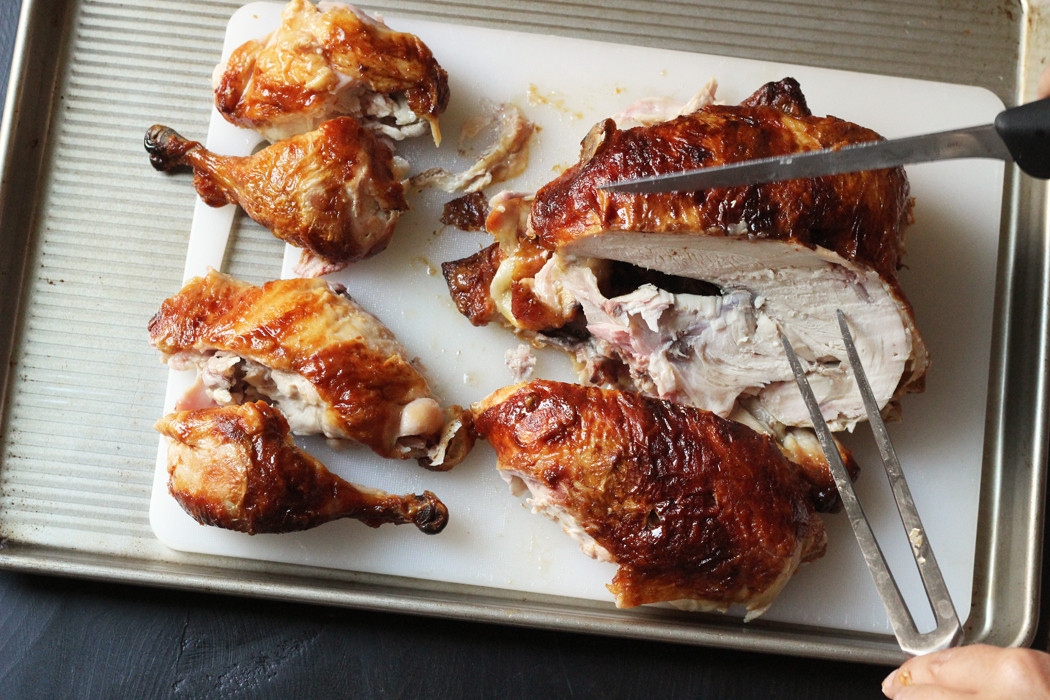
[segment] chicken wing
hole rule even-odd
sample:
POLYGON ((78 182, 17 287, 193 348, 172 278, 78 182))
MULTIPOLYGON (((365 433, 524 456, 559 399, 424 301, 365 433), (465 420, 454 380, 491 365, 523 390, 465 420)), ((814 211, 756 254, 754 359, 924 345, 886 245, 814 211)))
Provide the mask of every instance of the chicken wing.
POLYGON ((208 151, 199 142, 188 141, 169 128, 157 124, 149 129, 143 141, 153 167, 163 172, 184 164, 194 167, 194 185, 202 200, 211 206, 238 203, 251 218, 272 231, 275 236, 304 250, 296 274, 313 277, 340 269, 350 263, 377 254, 387 247, 401 213, 408 209, 401 180, 395 172, 393 154, 387 146, 352 119, 344 117, 325 122, 316 131, 282 141, 248 157, 221 156, 208 151))
POLYGON ((272 142, 309 131, 336 115, 352 116, 368 128, 394 140, 422 135, 429 126, 436 144, 440 142, 438 118, 449 102, 448 77, 425 44, 416 36, 395 31, 351 5, 325 1, 317 7, 305 0, 291 0, 282 12, 280 28, 266 37, 248 42, 234 50, 226 62, 217 66, 213 76, 216 109, 232 124, 258 131, 272 142))
POLYGON ((508 481, 520 480, 530 490, 532 507, 559 522, 589 556, 620 565, 610 587, 619 608, 670 600, 703 610, 724 610, 734 603, 747 606, 749 619, 763 613, 800 565, 823 555, 826 544, 824 528, 809 499, 807 485, 770 438, 708 412, 630 393, 542 381, 502 388, 473 407, 476 429, 496 450, 499 470, 508 481))
POLYGON ((453 405, 443 412, 421 372, 389 329, 342 292, 341 287, 318 280, 294 279, 269 282, 260 288, 211 270, 207 276, 191 279, 179 293, 164 302, 149 324, 150 342, 164 354, 164 360, 177 369, 199 368, 198 384, 187 396, 186 408, 266 400, 280 409, 297 435, 322 434, 329 438, 352 440, 366 445, 383 457, 399 459, 415 458, 428 469, 447 470, 462 460, 473 444, 469 412, 453 405))
POLYGON ((426 534, 437 534, 448 524, 448 508, 432 493, 398 496, 350 483, 329 472, 320 462, 297 448, 290 435, 288 423, 277 409, 261 401, 235 406, 171 413, 156 423, 156 429, 171 440, 168 449, 169 492, 189 515, 200 523, 251 534, 292 532, 309 529, 338 518, 354 518, 373 528, 385 523, 401 524, 412 523, 426 534))

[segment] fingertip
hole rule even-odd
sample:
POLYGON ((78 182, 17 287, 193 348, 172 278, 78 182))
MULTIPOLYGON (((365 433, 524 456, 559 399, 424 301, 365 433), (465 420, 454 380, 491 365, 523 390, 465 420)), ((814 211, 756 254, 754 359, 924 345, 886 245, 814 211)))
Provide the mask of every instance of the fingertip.
POLYGON ((1042 72, 1038 80, 1037 87, 1037 98, 1044 98, 1050 96, 1050 65, 1048 65, 1042 72))
POLYGON ((890 673, 882 682, 882 693, 892 700, 900 689, 912 683, 912 676, 908 669, 902 667, 890 673))
POLYGON ((892 698, 892 690, 897 673, 897 669, 895 669, 889 673, 881 683, 881 690, 888 698, 892 698))

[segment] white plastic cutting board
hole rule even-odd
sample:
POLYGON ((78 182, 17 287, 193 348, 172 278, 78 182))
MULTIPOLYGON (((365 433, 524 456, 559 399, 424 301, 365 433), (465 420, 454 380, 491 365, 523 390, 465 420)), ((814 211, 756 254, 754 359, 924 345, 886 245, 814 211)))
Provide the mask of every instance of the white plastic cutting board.
MULTIPOLYGON (((765 82, 791 76, 799 80, 814 113, 839 116, 896 137, 990 122, 1003 105, 991 92, 977 88, 393 18, 386 19, 391 27, 421 36, 450 76, 452 103, 440 120, 445 139, 439 151, 424 138, 398 147, 417 171, 440 163, 458 170, 471 161, 456 154, 460 125, 487 100, 516 103, 541 129, 532 141, 529 169, 504 187, 532 192, 578 158, 579 142, 593 123, 644 97, 669 96, 684 102, 712 76, 719 80, 719 98, 733 105, 765 82)), ((904 422, 890 427, 916 501, 961 618, 968 616, 974 555, 1003 165, 993 161, 961 161, 908 168, 917 209, 901 279, 934 360, 926 393, 904 399, 904 422)), ((410 462, 383 461, 364 448, 335 454, 318 439, 298 442, 345 479, 399 493, 433 490, 447 504, 452 518, 445 532, 429 538, 410 526, 373 528, 346 519, 300 534, 251 536, 198 525, 167 495, 163 444, 159 453, 150 517, 156 536, 173 549, 552 594, 613 602, 605 588, 616 566, 588 559, 555 523, 530 513, 523 500, 513 497, 496 471, 493 451, 483 442, 451 473, 429 473, 410 462)), ((455 311, 439 269, 440 262, 463 257, 490 243, 488 236, 445 228, 437 221, 447 194, 429 191, 414 197, 388 251, 334 275, 361 304, 380 317, 428 368, 435 391, 445 402, 466 405, 511 382, 503 355, 519 342, 499 326, 476 328, 455 311)), ((844 515, 825 517, 829 542, 827 556, 801 569, 764 618, 859 631, 888 632, 889 624, 844 515)), ((870 435, 849 438, 863 467, 857 490, 920 625, 933 626, 870 435)), ((190 241, 186 276, 220 267, 234 208, 210 209, 197 201, 190 241)), ((240 9, 231 19, 223 53, 276 27, 281 5, 257 2, 240 9)), ((258 141, 254 133, 233 128, 214 112, 206 144, 222 154, 248 154, 258 141)), ((567 358, 552 350, 540 352, 537 377, 573 381, 567 358)), ((193 374, 172 372, 166 403, 167 411, 193 374)), ((300 251, 289 247, 283 271, 287 276, 300 251)))

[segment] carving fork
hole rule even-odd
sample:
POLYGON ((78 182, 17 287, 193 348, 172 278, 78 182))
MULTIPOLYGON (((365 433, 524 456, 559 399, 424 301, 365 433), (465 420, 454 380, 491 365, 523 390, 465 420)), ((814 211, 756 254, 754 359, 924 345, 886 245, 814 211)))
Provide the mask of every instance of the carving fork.
POLYGON ((960 645, 962 638, 962 627, 925 532, 875 399, 863 369, 843 311, 837 310, 837 317, 851 366, 863 399, 868 419, 874 433, 901 519, 907 532, 911 547, 937 626, 930 632, 920 633, 894 579, 854 490, 852 483, 797 356, 783 332, 780 337, 797 383, 810 414, 815 431, 832 472, 840 497, 901 649, 909 656, 916 656, 960 645))

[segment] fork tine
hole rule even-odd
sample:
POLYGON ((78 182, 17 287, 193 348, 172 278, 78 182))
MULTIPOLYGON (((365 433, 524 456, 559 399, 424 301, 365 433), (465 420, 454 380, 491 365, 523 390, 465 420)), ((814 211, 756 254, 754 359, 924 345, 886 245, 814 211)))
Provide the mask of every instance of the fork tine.
MULTIPOLYGON (((941 630, 951 624, 938 613, 938 628, 931 633, 920 634, 884 557, 853 487, 829 428, 824 418, 801 365, 786 335, 781 331, 781 340, 795 379, 811 417, 813 426, 832 473, 844 507, 895 634, 904 652, 910 655, 918 655, 957 644, 962 632, 956 616, 954 630, 941 630)), ((864 374, 860 364, 851 360, 851 366, 856 367, 855 374, 864 374)), ((929 551, 928 543, 922 541, 924 553, 929 551)), ((954 611, 949 596, 948 602, 953 617, 954 611)), ((932 553, 926 561, 932 561, 932 553)))
POLYGON ((949 593, 924 529, 877 403, 863 368, 843 310, 837 310, 837 318, 849 360, 864 403, 869 423, 873 431, 901 520, 906 530, 913 554, 929 601, 937 622, 936 632, 947 632, 954 628, 954 634, 950 635, 946 646, 951 646, 961 640, 961 626, 949 593))

